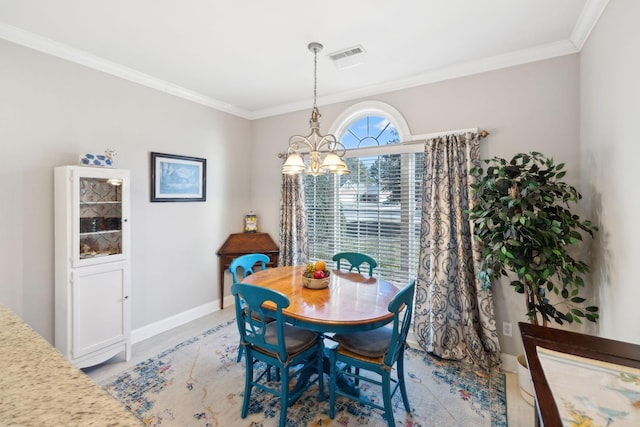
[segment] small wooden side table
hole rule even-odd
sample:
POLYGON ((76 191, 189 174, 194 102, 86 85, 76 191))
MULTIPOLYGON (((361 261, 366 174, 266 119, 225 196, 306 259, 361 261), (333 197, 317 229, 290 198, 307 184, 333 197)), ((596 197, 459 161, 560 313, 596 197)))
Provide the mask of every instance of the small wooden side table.
POLYGON ((266 267, 277 267, 278 263, 279 248, 269 235, 268 233, 256 232, 245 232, 243 233, 234 233, 229 236, 217 252, 219 259, 219 269, 220 309, 223 309, 224 293, 224 274, 234 259, 241 255, 253 253, 261 253, 269 256, 270 260, 266 267))

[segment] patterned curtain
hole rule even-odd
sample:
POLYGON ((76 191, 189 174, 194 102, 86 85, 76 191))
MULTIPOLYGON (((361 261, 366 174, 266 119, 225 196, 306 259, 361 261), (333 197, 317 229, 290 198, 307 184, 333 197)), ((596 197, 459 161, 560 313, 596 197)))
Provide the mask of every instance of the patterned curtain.
POLYGON ((283 266, 305 264, 308 259, 308 234, 304 190, 304 175, 300 174, 294 175, 282 174, 281 200, 280 213, 280 252, 278 262, 278 266, 283 266))
POLYGON ((491 290, 483 290, 477 275, 481 251, 473 237, 472 225, 465 211, 472 206, 469 169, 479 164, 479 136, 475 134, 461 135, 448 135, 427 141, 425 146, 422 215, 419 264, 415 299, 414 332, 422 348, 443 358, 470 361, 487 369, 500 364, 500 352, 491 290))

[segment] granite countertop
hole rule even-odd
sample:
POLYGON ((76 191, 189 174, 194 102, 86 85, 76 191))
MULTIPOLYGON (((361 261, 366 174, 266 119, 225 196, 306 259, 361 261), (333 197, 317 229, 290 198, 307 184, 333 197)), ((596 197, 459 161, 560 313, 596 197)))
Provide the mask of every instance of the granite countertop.
POLYGON ((79 369, 66 359, 40 335, 4 306, 0 305, 0 426, 141 426, 143 423, 79 369))

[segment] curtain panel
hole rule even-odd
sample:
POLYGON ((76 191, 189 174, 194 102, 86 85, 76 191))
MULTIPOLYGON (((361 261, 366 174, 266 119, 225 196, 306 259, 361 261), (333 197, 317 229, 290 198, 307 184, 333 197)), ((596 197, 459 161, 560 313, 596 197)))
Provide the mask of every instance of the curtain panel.
POLYGON ((479 134, 460 135, 448 135, 429 140, 425 144, 422 211, 419 260, 414 317, 414 333, 422 348, 443 358, 470 361, 487 369, 500 364, 500 352, 491 290, 483 290, 477 275, 481 252, 473 236, 472 225, 465 211, 472 206, 470 169, 479 165, 479 134))
POLYGON ((278 260, 278 266, 286 266, 304 264, 308 261, 308 233, 303 180, 304 175, 300 174, 294 175, 282 174, 281 198, 280 211, 280 252, 278 260))

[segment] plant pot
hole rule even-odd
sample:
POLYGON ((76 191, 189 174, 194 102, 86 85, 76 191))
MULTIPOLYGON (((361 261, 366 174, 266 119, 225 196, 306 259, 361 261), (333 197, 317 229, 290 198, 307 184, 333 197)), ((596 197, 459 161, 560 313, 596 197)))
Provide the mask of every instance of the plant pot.
POLYGON ((520 392, 522 396, 526 402, 533 406, 535 398, 534 397, 533 390, 530 373, 527 364, 525 354, 521 354, 517 356, 518 366, 518 380, 519 384, 520 392))

